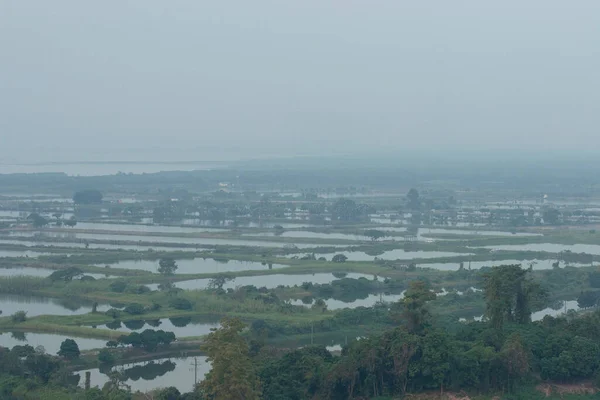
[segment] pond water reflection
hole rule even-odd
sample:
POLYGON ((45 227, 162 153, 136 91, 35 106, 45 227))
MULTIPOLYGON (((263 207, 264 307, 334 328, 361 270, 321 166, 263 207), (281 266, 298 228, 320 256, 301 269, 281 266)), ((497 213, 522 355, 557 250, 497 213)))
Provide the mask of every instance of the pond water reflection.
MULTIPOLYGON (((18 311, 25 311, 29 317, 43 315, 79 315, 88 313, 92 311, 92 304, 88 303, 82 303, 80 299, 67 300, 61 300, 50 298, 32 296, 8 294, 2 294, 0 297, 0 310, 5 317, 13 314, 18 311)), ((110 307, 107 305, 99 305, 97 309, 100 312, 107 311, 110 307)))
POLYGON ((73 337, 64 335, 41 333, 19 332, 5 332, 0 334, 0 346, 11 348, 18 345, 29 345, 35 348, 39 346, 42 346, 48 354, 56 355, 60 348, 61 343, 67 338, 75 339, 81 351, 102 348, 106 346, 106 340, 73 337))
POLYGON ((128 379, 124 382, 131 387, 132 392, 139 391, 145 393, 156 389, 174 386, 182 393, 188 392, 192 392, 195 382, 195 373, 200 382, 210 370, 210 365, 204 356, 193 357, 162 359, 122 365, 113 367, 112 369, 94 369, 81 371, 77 372, 81 377, 79 385, 85 387, 85 378, 86 372, 90 372, 90 381, 91 387, 98 387, 102 388, 109 380, 106 374, 112 370, 120 371, 128 379), (198 368, 195 372, 195 364, 198 368))

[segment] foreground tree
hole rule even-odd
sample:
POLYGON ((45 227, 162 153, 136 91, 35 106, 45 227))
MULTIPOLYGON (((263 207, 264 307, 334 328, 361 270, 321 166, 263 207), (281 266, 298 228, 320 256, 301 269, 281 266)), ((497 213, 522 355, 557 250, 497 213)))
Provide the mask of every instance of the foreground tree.
POLYGON ((205 399, 218 400, 258 400, 261 396, 260 383, 250 357, 248 344, 241 334, 245 326, 239 318, 224 318, 221 324, 221 328, 214 331, 207 336, 203 349, 208 355, 208 362, 212 364, 212 368, 200 385, 200 389, 205 399))
POLYGON ((430 313, 427 307, 427 303, 436 298, 436 294, 431 291, 425 282, 421 281, 410 282, 410 288, 406 291, 405 296, 401 301, 402 309, 402 316, 407 328, 410 333, 418 333, 422 331, 430 320, 430 313))
POLYGON ((541 288, 538 283, 532 281, 528 274, 529 271, 523 269, 518 265, 505 265, 491 268, 490 271, 484 274, 484 292, 486 303, 486 315, 490 320, 494 328, 499 329, 503 327, 504 322, 515 322, 521 324, 525 324, 531 322, 531 302, 534 298, 544 296, 545 292, 541 288))

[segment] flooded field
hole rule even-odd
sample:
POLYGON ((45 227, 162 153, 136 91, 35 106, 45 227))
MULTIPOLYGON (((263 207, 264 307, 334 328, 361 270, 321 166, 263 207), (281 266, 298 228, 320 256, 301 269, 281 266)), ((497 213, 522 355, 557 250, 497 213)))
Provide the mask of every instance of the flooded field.
POLYGON ((315 239, 321 239, 342 240, 365 241, 370 241, 371 239, 365 236, 361 235, 355 235, 339 233, 322 233, 306 231, 287 231, 280 234, 273 232, 264 232, 262 233, 248 234, 244 236, 278 237, 302 238, 315 239))
POLYGON ((316 258, 325 257, 329 262, 336 254, 344 254, 348 259, 348 261, 374 261, 375 258, 386 260, 394 260, 398 259, 402 260, 421 259, 433 258, 452 257, 467 256, 471 253, 442 252, 444 251, 405 251, 402 249, 396 249, 394 250, 390 250, 378 255, 370 255, 364 252, 350 251, 344 251, 337 253, 316 254, 316 258))
MULTIPOLYGON (((210 366, 205 357, 199 356, 197 357, 175 358, 168 358, 122 365, 113 367, 112 369, 121 372, 127 379, 124 383, 131 387, 132 392, 139 391, 145 393, 160 388, 164 388, 172 386, 176 387, 181 393, 192 391, 195 383, 195 374, 199 381, 203 379, 204 375, 210 371, 210 366)), ((105 373, 110 371, 101 371, 98 369, 91 369, 77 372, 81 377, 79 384, 83 387, 85 383, 85 376, 86 372, 91 372, 90 382, 92 387, 97 387, 102 388, 109 379, 105 373)))
MULTIPOLYGON (((17 332, 5 332, 0 334, 0 346, 11 348, 18 345, 30 345, 34 347, 42 346, 47 354, 56 355, 60 348, 61 343, 67 338, 65 335, 59 335, 43 333, 17 332)), ((106 340, 85 338, 70 337, 76 341, 81 351, 102 348, 106 346, 106 340)))
MULTIPOLYGON (((275 269, 288 267, 287 265, 279 264, 272 264, 271 266, 258 262, 238 261, 236 260, 222 261, 209 258, 205 259, 201 258, 187 259, 176 260, 178 267, 175 273, 180 274, 212 273, 245 271, 252 270, 256 270, 275 269)), ((141 270, 153 272, 157 272, 159 264, 159 260, 130 260, 126 261, 122 261, 108 265, 112 268, 119 268, 141 270)), ((104 267, 104 264, 99 264, 96 266, 104 267)))
POLYGON ((543 236, 542 234, 522 232, 515 232, 484 230, 467 230, 459 229, 425 228, 419 229, 419 234, 436 234, 459 235, 470 235, 493 236, 503 236, 528 237, 543 236))
MULTIPOLYGON (((27 312, 27 316, 30 317, 41 315, 78 315, 88 313, 92 311, 92 304, 84 304, 79 300, 66 300, 62 301, 57 299, 33 296, 6 294, 0 295, 0 311, 2 311, 2 315, 9 316, 18 311, 23 311, 27 312)), ((100 312, 106 311, 111 307, 107 305, 99 305, 97 309, 100 312)))
POLYGON ((83 229, 122 232, 127 232, 170 233, 182 233, 180 234, 191 233, 218 232, 223 232, 227 230, 222 228, 198 227, 182 227, 176 226, 154 225, 126 224, 98 223, 96 222, 81 222, 76 225, 76 229, 83 229))
POLYGON ((42 277, 46 277, 50 275, 53 271, 49 269, 28 267, 22 267, 16 268, 0 268, 0 277, 28 276, 42 277))
MULTIPOLYGON (((462 266, 466 269, 479 269, 483 267, 489 267, 503 265, 521 264, 523 268, 527 268, 531 265, 534 270, 544 270, 553 268, 553 264, 557 262, 556 260, 516 260, 481 261, 465 261, 462 266)), ((448 271, 457 271, 460 267, 460 263, 425 263, 416 265, 419 267, 448 271)), ((569 265, 574 267, 578 267, 589 266, 587 265, 571 263, 569 265)), ((559 267, 563 268, 566 264, 563 262, 559 262, 559 267)))
MULTIPOLYGON (((404 298, 404 293, 399 294, 369 294, 367 298, 347 302, 335 299, 328 299, 324 300, 328 310, 337 310, 347 308, 352 309, 360 307, 372 307, 378 303, 392 303, 404 298)), ((306 304, 299 300, 293 300, 291 304, 309 307, 315 303, 306 304)))
MULTIPOLYGON (((190 244, 199 246, 215 246, 217 245, 261 247, 271 247, 280 248, 288 246, 292 244, 299 248, 312 248, 324 245, 317 243, 310 244, 300 243, 291 243, 268 241, 257 241, 238 239, 214 238, 200 238, 180 237, 158 236, 132 235, 89 233, 70 233, 66 234, 61 232, 46 232, 36 235, 32 232, 13 232, 9 237, 26 237, 37 243, 47 241, 47 238, 64 238, 74 240, 90 240, 123 241, 154 243, 154 247, 160 247, 161 243, 178 244, 190 244)), ((59 243, 53 242, 57 245, 68 247, 81 247, 86 245, 83 243, 59 243)), ((110 248, 106 246, 117 246, 117 248, 126 248, 125 246, 117 245, 94 244, 90 243, 88 247, 99 248, 110 248)), ((24 244, 24 241, 14 241, 8 240, 1 240, 0 243, 15 244, 24 244)), ((344 247, 341 245, 327 245, 334 247, 344 247)))
POLYGON ((123 322, 117 321, 113 323, 104 325, 97 326, 96 328, 113 330, 125 333, 140 332, 146 329, 163 330, 167 332, 173 332, 177 338, 203 336, 209 334, 212 329, 220 327, 218 322, 207 323, 197 322, 193 322, 190 317, 180 317, 176 318, 153 320, 134 320, 123 322))
MULTIPOLYGON (((314 274, 290 275, 282 274, 278 274, 258 276, 238 277, 226 283, 223 287, 225 289, 233 289, 239 286, 244 286, 251 285, 258 288, 263 287, 270 289, 280 286, 290 286, 301 285, 305 282, 310 282, 314 284, 328 284, 340 278, 335 277, 332 273, 318 273, 314 274)), ((200 290, 208 288, 211 279, 198 279, 178 282, 174 283, 176 287, 187 290, 200 290)), ((355 279, 363 278, 373 280, 375 275, 371 275, 356 273, 349 273, 344 277, 355 279)), ((155 291, 158 285, 146 285, 155 291)))
MULTIPOLYGON (((36 258, 42 255, 48 255, 52 253, 38 252, 26 250, 25 251, 13 250, 0 250, 0 257, 23 257, 36 258)), ((0 243, 5 243, 1 241, 0 241, 0 243)))
POLYGON ((519 251, 531 251, 555 253, 559 253, 563 251, 570 251, 574 253, 585 253, 595 255, 600 255, 600 245, 584 244, 579 244, 569 245, 549 243, 529 243, 531 244, 510 245, 488 246, 483 247, 494 250, 519 251))

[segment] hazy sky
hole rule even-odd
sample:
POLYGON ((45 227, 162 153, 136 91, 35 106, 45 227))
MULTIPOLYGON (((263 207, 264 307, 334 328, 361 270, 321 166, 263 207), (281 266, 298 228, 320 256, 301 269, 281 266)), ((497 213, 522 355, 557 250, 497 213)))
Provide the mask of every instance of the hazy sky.
POLYGON ((163 153, 169 159, 180 148, 188 159, 217 159, 250 151, 256 154, 372 153, 378 150, 393 151, 462 149, 589 149, 600 144, 600 0, 407 1, 401 0, 169 0, 0 0, 0 161, 42 157, 49 159, 141 159, 163 153))

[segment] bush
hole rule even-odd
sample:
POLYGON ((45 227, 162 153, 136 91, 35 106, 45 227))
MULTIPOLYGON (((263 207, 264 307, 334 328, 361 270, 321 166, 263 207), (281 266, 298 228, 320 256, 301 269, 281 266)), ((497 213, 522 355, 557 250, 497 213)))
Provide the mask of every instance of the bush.
POLYGON ((98 361, 103 364, 107 364, 111 365, 115 363, 115 358, 114 356, 109 350, 105 349, 101 349, 98 354, 98 361))
POLYGON ((332 262, 338 263, 342 263, 347 261, 348 257, 343 254, 337 254, 332 258, 332 262))
POLYGON ((18 311, 11 315, 11 318, 14 323, 16 323, 25 322, 27 318, 27 313, 24 311, 18 311))
POLYGON ((139 315, 144 314, 145 310, 143 306, 142 305, 137 303, 133 303, 125 307, 124 311, 129 314, 134 315, 139 315))
POLYGON ((105 312, 105 315, 112 317, 113 319, 117 319, 120 317, 121 313, 121 311, 114 308, 111 308, 105 312))
POLYGON ((127 282, 123 280, 116 280, 110 284, 110 287, 111 291, 115 292, 120 293, 124 292, 127 286, 127 282))
POLYGON ((193 305, 189 300, 182 298, 178 298, 171 299, 170 306, 173 308, 180 310, 191 310, 193 306, 193 305))

